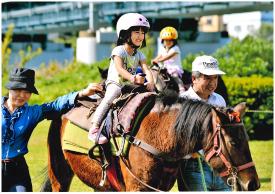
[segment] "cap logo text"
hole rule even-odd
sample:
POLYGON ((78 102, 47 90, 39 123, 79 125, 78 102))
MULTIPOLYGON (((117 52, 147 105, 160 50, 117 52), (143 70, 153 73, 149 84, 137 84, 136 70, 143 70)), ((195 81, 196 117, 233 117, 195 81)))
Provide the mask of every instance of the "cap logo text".
POLYGON ((204 62, 202 63, 205 68, 214 68, 214 69, 218 68, 218 64, 215 62, 210 63, 204 62))

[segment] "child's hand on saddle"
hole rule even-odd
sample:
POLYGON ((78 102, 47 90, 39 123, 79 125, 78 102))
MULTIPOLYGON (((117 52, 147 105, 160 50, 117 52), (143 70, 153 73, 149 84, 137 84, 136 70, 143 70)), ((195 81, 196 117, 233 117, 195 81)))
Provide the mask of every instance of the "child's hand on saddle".
POLYGON ((153 83, 148 82, 147 84, 146 82, 146 89, 151 92, 155 91, 155 84, 153 83))
POLYGON ((87 87, 79 92, 78 96, 80 97, 89 96, 95 94, 96 92, 101 93, 103 90, 103 88, 101 84, 97 83, 90 83, 87 87))
POLYGON ((134 83, 138 85, 143 85, 145 81, 145 76, 142 76, 144 75, 139 73, 135 75, 135 82, 134 83))
POLYGON ((151 60, 151 64, 154 65, 158 65, 158 60, 151 60))

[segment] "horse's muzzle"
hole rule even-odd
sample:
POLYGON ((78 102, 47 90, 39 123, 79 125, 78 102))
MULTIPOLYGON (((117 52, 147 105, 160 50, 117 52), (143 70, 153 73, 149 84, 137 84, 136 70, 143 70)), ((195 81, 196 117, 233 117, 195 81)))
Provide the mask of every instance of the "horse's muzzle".
POLYGON ((245 190, 248 191, 255 191, 259 189, 260 188, 260 184, 259 179, 255 178, 253 179, 248 181, 245 186, 245 190))
POLYGON ((246 183, 239 181, 238 180, 238 184, 236 186, 235 191, 255 191, 259 189, 260 187, 260 183, 258 178, 254 178, 250 180, 249 179, 246 183))

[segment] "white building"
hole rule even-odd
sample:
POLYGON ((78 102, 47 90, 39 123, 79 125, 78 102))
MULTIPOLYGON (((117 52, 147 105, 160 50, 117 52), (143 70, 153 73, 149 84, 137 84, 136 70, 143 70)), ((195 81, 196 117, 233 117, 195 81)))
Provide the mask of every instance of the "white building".
POLYGON ((262 16, 261 12, 257 11, 258 12, 252 12, 233 14, 227 14, 223 16, 223 22, 225 25, 229 34, 229 36, 234 37, 241 39, 245 38, 248 34, 252 34, 254 31, 258 30, 261 26, 262 20, 262 16))

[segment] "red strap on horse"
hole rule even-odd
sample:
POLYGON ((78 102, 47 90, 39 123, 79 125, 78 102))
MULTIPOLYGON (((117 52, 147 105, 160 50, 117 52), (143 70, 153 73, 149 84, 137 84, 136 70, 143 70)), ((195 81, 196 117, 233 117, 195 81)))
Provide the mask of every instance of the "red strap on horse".
MULTIPOLYGON (((205 160, 208 162, 215 154, 220 157, 224 164, 227 168, 227 170, 221 173, 220 174, 221 177, 227 176, 231 174, 233 174, 256 165, 252 162, 252 161, 237 167, 233 167, 229 161, 228 161, 224 155, 221 150, 221 143, 220 141, 222 140, 221 135, 221 127, 219 118, 214 110, 213 112, 212 110, 213 115, 212 117, 213 131, 213 135, 214 141, 212 150, 207 154, 206 155, 205 160)), ((241 122, 240 118, 240 114, 237 112, 232 112, 234 113, 230 113, 229 117, 231 121, 235 120, 238 124, 239 123, 241 122)))
POLYGON ((219 144, 218 135, 220 135, 220 131, 221 127, 218 120, 217 120, 218 118, 216 113, 213 109, 212 112, 212 126, 214 126, 213 129, 213 135, 214 141, 212 150, 206 155, 205 159, 207 162, 212 158, 214 154, 218 154, 217 155, 221 152, 221 146, 219 149, 219 144))
MULTIPOLYGON (((236 167, 235 168, 235 173, 236 173, 245 169, 255 166, 254 162, 251 162, 247 163, 243 165, 236 167)), ((232 169, 234 168, 231 168, 227 170, 221 173, 220 172, 220 177, 228 176, 228 175, 232 173, 232 169)))
POLYGON ((235 120, 237 123, 241 122, 240 115, 240 113, 238 112, 231 112, 233 113, 228 113, 228 115, 231 123, 232 122, 235 120))
POLYGON ((243 170, 250 167, 255 166, 254 162, 251 162, 247 163, 243 165, 237 167, 238 171, 242 171, 243 170))

